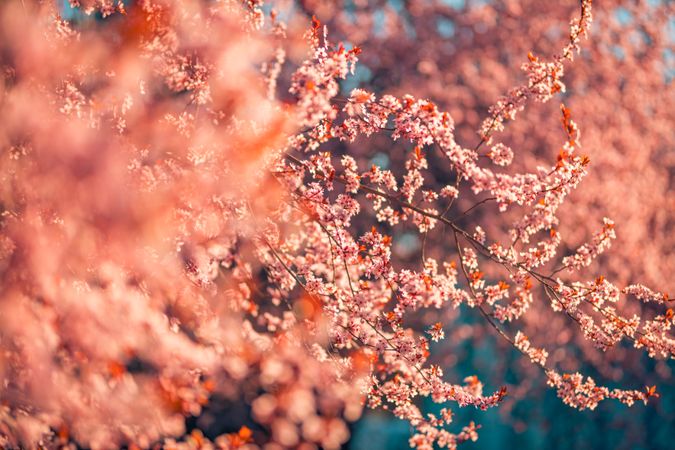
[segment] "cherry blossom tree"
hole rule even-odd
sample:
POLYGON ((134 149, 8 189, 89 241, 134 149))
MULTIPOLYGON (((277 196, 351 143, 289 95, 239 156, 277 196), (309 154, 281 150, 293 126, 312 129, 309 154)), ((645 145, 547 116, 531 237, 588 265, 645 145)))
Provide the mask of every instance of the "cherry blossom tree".
MULTIPOLYGON (((668 2, 613 1, 595 3, 594 23, 573 64, 568 65, 564 76, 565 92, 556 94, 559 101, 531 105, 500 134, 502 141, 518 153, 510 168, 526 170, 548 163, 559 151, 562 129, 558 126, 560 101, 572 110, 575 121, 581 124, 583 149, 592 161, 590 175, 561 207, 564 252, 569 252, 591 237, 604 216, 612 217, 619 226, 612 251, 588 267, 594 276, 603 275, 625 286, 641 281, 672 293, 672 169, 672 84, 672 6, 668 2)), ((567 37, 567 21, 578 13, 578 2, 474 2, 470 1, 412 2, 339 2, 299 1, 306 16, 314 14, 326 23, 336 39, 348 39, 367 50, 361 55, 356 74, 362 85, 377 92, 412 93, 430 99, 453 116, 456 135, 469 145, 479 142, 476 132, 491 105, 513 86, 523 82, 520 66, 527 54, 546 59, 557 53, 567 37)), ((570 373, 591 366, 614 383, 637 384, 649 376, 666 383, 672 376, 672 366, 657 360, 653 373, 647 374, 650 363, 642 359, 638 365, 629 346, 617 346, 609 354, 590 345, 579 328, 570 328, 564 317, 551 317, 544 304, 534 303, 521 329, 533 340, 557 340, 559 346, 551 357, 570 373)), ((538 388, 537 370, 503 356, 498 368, 484 375, 491 384, 497 383, 514 370, 521 371, 519 384, 512 386, 502 411, 509 416, 510 402, 538 388)), ((443 343, 443 354, 461 354, 467 339, 478 349, 490 332, 473 323, 471 333, 461 327, 443 343)), ((502 222, 493 220, 495 207, 489 203, 471 210, 467 225, 479 224, 491 235, 505 232, 502 222)), ((374 153, 358 142, 344 150, 368 164, 374 153)), ((639 437, 652 419, 637 420, 635 413, 623 426, 639 437)), ((425 242, 428 253, 444 244, 431 234, 412 241, 418 252, 425 242)), ((460 196, 455 204, 460 214, 476 203, 471 196, 460 196)), ((631 314, 649 314, 650 307, 633 302, 623 306, 631 314)), ((393 167, 404 163, 395 153, 383 150, 393 167)), ((374 162, 382 160, 382 153, 375 153, 374 162)), ((415 258, 414 252, 406 252, 406 257, 415 258)))
POLYGON ((662 154, 672 145, 673 112, 657 96, 672 98, 665 26, 673 6, 630 2, 594 6, 590 1, 463 4, 433 1, 383 2, 220 0, 70 0, 68 18, 54 1, 13 0, 0 4, 0 136, 2 184, 0 234, 0 445, 9 448, 340 448, 349 438, 348 424, 360 418, 364 407, 385 410, 411 424, 410 446, 420 449, 449 448, 478 439, 479 423, 452 423, 456 408, 492 409, 515 395, 503 383, 483 382, 433 358, 432 344, 449 352, 468 330, 461 318, 467 311, 481 318, 468 334, 490 334, 517 352, 566 405, 583 410, 611 400, 629 407, 660 396, 648 375, 620 388, 582 373, 586 359, 597 365, 643 353, 665 366, 675 353, 669 272, 673 267, 671 160, 662 154), (234 428, 217 436, 205 436, 203 429, 230 411, 234 428), (421 398, 440 404, 440 415, 423 410, 421 398), (642 169, 649 180, 645 185, 625 181, 642 169), (573 362, 564 356, 569 342, 582 352, 573 362), (620 221, 604 217, 605 210, 627 220, 626 235, 620 221), (522 25, 533 28, 522 36, 507 37, 522 25), (531 37, 545 30, 550 39, 535 42, 531 37), (627 70, 609 72, 612 63, 627 70))

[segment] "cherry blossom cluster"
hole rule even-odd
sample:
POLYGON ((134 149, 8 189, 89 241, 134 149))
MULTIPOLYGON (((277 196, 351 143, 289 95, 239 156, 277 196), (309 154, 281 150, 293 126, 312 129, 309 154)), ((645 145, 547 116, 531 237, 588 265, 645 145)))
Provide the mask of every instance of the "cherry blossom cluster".
MULTIPOLYGON (((589 158, 575 154, 579 144, 579 130, 568 108, 562 107, 562 120, 567 139, 554 166, 537 172, 514 175, 498 174, 480 165, 477 151, 463 148, 454 139, 452 118, 431 102, 406 96, 400 99, 385 94, 381 99, 362 89, 356 89, 347 99, 334 101, 335 116, 330 119, 331 138, 353 142, 360 136, 388 132, 393 140, 407 140, 414 146, 405 164, 405 172, 398 183, 391 171, 375 166, 359 173, 357 163, 349 158, 344 175, 337 174, 323 153, 321 166, 313 156, 303 160, 301 155, 316 150, 326 137, 325 124, 294 139, 285 152, 283 166, 276 171, 282 176, 297 177, 298 172, 311 174, 316 182, 295 192, 301 202, 315 205, 310 217, 320 222, 325 218, 332 220, 320 226, 334 243, 338 255, 350 254, 353 259, 335 263, 344 266, 352 295, 358 295, 363 282, 356 271, 351 273, 350 264, 366 261, 365 276, 369 279, 381 277, 386 283, 379 285, 386 291, 376 296, 395 299, 395 308, 382 319, 370 317, 364 322, 374 328, 369 334, 377 340, 380 334, 387 338, 370 345, 384 354, 396 351, 405 361, 424 364, 424 355, 413 351, 411 336, 398 330, 406 311, 430 306, 439 307, 444 299, 456 306, 462 303, 481 309, 487 320, 512 321, 522 316, 532 302, 533 282, 537 282, 551 300, 554 310, 563 311, 575 321, 589 340, 605 350, 626 338, 634 339, 637 334, 644 332, 667 349, 670 341, 666 334, 640 326, 640 318, 623 319, 611 304, 617 304, 620 291, 602 277, 591 283, 569 283, 552 277, 561 267, 549 275, 534 270, 556 259, 562 239, 558 226, 557 209, 587 173, 589 158), (326 193, 335 189, 334 181, 347 186, 346 192, 356 197, 360 193, 370 200, 379 220, 393 226, 410 221, 424 235, 441 225, 451 228, 457 242, 456 249, 461 270, 457 270, 457 262, 445 263, 446 275, 441 278, 435 269, 439 263, 425 259, 423 272, 415 273, 407 269, 393 270, 389 252, 384 259, 379 248, 390 245, 392 239, 373 240, 374 230, 364 236, 364 255, 354 254, 355 245, 330 236, 334 223, 333 214, 316 211, 329 211, 331 202, 326 193), (508 247, 496 242, 487 246, 485 233, 479 228, 472 234, 440 212, 449 210, 439 201, 456 197, 457 188, 449 185, 444 196, 425 190, 425 173, 429 168, 427 152, 436 151, 448 160, 449 168, 477 194, 487 190, 503 213, 513 204, 533 208, 515 223, 510 233, 512 241, 508 247), (514 301, 505 306, 499 302, 510 297, 511 291, 508 282, 488 284, 480 268, 478 255, 507 269, 516 288, 514 301), (516 243, 527 244, 542 231, 548 231, 547 237, 520 251, 515 250, 516 243), (464 274, 467 289, 459 289, 459 272, 464 274), (384 324, 392 327, 393 335, 377 327, 384 324), (483 306, 493 307, 494 313, 488 312, 483 306), (466 241, 469 246, 460 245, 459 239, 466 241)), ((607 248, 614 237, 613 222, 606 218, 602 231, 573 255, 562 258, 562 267, 574 272, 588 265, 607 248)), ((546 366, 546 350, 533 348, 520 331, 513 340, 497 327, 499 332, 538 365, 546 366)), ((415 424, 420 416, 416 408, 401 408, 402 399, 408 401, 414 391, 407 385, 394 393, 389 387, 385 392, 405 417, 415 424)), ((509 151, 497 144, 490 154, 496 165, 505 165, 512 157, 509 151)), ((368 333, 351 327, 347 332, 368 346, 368 333)), ((590 2, 583 2, 581 22, 585 28, 590 22, 590 2)), ((434 340, 442 338, 442 327, 436 324, 427 331, 434 340)), ((581 29, 574 23, 570 47, 576 47, 581 29)), ((585 385, 577 384, 572 386, 577 395, 584 395, 585 385)), ((613 391, 613 398, 633 398, 628 395, 613 391)), ((399 388, 400 377, 386 385, 399 388)), ((424 352, 427 346, 423 339, 419 345, 424 352)), ((578 402, 567 402, 573 406, 584 406, 578 402)), ((344 193, 337 198, 344 205, 344 193)), ((386 303, 379 299, 380 307, 386 307, 386 303)), ((377 399, 376 405, 387 403, 377 399)), ((369 280, 368 290, 374 289, 369 280)), ((642 339, 643 346, 650 340, 642 339)), ((569 50, 563 52, 569 59, 569 50)))
POLYGON ((530 342, 528 338, 523 333, 519 331, 514 338, 514 342, 516 346, 520 351, 524 353, 534 362, 542 366, 546 366, 546 360, 548 356, 548 352, 545 350, 533 347, 530 342))
POLYGON ((490 108, 490 117, 483 122, 480 129, 481 143, 492 143, 492 133, 503 131, 505 120, 515 120, 517 113, 523 110, 529 99, 544 103, 552 99, 556 93, 565 91, 565 86, 561 80, 564 73, 564 61, 573 61, 575 53, 579 53, 581 37, 586 36, 592 21, 592 0, 581 0, 581 10, 580 17, 573 19, 570 25, 569 41, 558 55, 554 56, 551 62, 542 61, 531 52, 527 53, 528 61, 522 65, 522 70, 526 72, 528 79, 528 83, 513 89, 490 108))
MULTIPOLYGON (((327 38, 327 29, 323 26, 323 39, 320 35, 321 25, 318 20, 314 18, 312 28, 305 34, 311 45, 311 55, 293 75, 290 92, 296 95, 298 100, 296 106, 300 115, 299 120, 300 126, 314 127, 320 122, 333 120, 335 113, 330 101, 339 93, 338 79, 344 79, 349 73, 353 73, 357 55, 361 51, 357 48, 347 50, 342 46, 334 50, 330 50, 330 44, 327 38)), ((327 128, 324 133, 329 134, 331 130, 327 128)))
MULTIPOLYGON (((572 256, 602 225, 602 217, 610 217, 617 223, 611 249, 585 269, 580 281, 575 272, 557 271, 548 282, 554 287, 557 274, 566 282, 590 282, 602 274, 619 288, 639 282, 665 293, 674 289, 670 274, 673 270, 672 187, 668 180, 673 167, 667 151, 673 144, 672 83, 668 83, 668 61, 661 57, 668 44, 666 25, 673 6, 658 2, 620 0, 609 4, 594 3, 591 39, 581 41, 583 50, 571 65, 565 61, 564 102, 583 129, 583 148, 576 139, 575 155, 590 155, 589 174, 558 208, 559 224, 532 237, 533 247, 552 231, 560 237, 559 257, 572 256)), ((329 28, 332 39, 353 42, 365 50, 358 59, 372 72, 372 81, 356 68, 361 90, 399 96, 410 93, 421 99, 429 99, 454 118, 456 141, 474 149, 480 140, 474 136, 488 107, 513 85, 527 84, 526 75, 513 62, 527 60, 528 51, 544 62, 552 61, 569 40, 566 19, 579 17, 579 2, 432 2, 423 0, 392 7, 392 3, 317 0, 306 4, 307 15, 316 14, 329 28), (379 29, 371 20, 379 13, 386 17, 379 29), (438 21, 453 23, 452 30, 436 28, 438 21)), ((551 313, 546 297, 556 295, 543 291, 537 279, 530 275, 529 291, 489 265, 481 262, 479 270, 489 285, 501 280, 510 285, 509 297, 496 303, 497 311, 513 302, 529 309, 524 319, 502 325, 513 335, 519 330, 551 352, 549 364, 562 365, 567 372, 584 371, 591 365, 604 377, 629 385, 668 383, 672 362, 660 360, 636 366, 633 345, 615 345, 607 356, 588 339, 568 315, 551 313), (514 291, 522 292, 523 303, 514 291), (551 336, 559 342, 551 346, 551 336)), ((508 130, 497 139, 517 153, 510 166, 499 170, 516 173, 547 165, 560 150, 561 129, 557 127, 556 98, 546 104, 533 104, 515 121, 508 121, 508 130)), ((359 135, 352 144, 331 145, 327 147, 353 156, 364 171, 374 164, 399 176, 406 157, 415 147, 374 135, 371 141, 359 135)), ((510 241, 504 234, 508 225, 498 218, 492 199, 462 216, 464 212, 486 197, 468 195, 467 186, 461 183, 447 218, 461 217, 459 224, 473 236, 476 223, 486 231, 488 246, 498 241, 508 252, 510 241)), ((536 365, 502 365, 481 376, 485 384, 500 385, 505 372, 517 371, 520 381, 511 388, 501 411, 503 419, 520 428, 522 412, 511 414, 511 405, 528 395, 541 369, 536 365)), ((486 321, 478 330, 463 323, 451 324, 460 314, 453 312, 451 318, 442 318, 447 339, 440 344, 444 359, 463 352, 467 344, 494 330, 486 321)), ((417 248, 440 261, 455 251, 450 229, 439 222, 433 231, 418 236, 417 248)), ((455 178, 429 148, 424 148, 431 170, 423 172, 426 184, 421 190, 454 193, 455 178)), ((398 233, 383 222, 381 232, 393 236, 392 254, 409 266, 419 256, 410 252, 410 228, 400 220, 398 233)), ((635 315, 650 319, 666 310, 670 305, 642 304, 629 295, 621 297, 616 307, 628 319, 635 315)), ((651 414, 652 406, 623 413, 637 420, 626 421, 625 436, 633 445, 640 445, 639 419, 651 414)), ((368 230, 375 218, 367 206, 351 223, 368 230)), ((487 164, 492 144, 481 149, 479 158, 487 164)), ((585 301, 581 306, 600 325, 600 318, 585 301)), ((521 208, 509 207, 508 221, 516 220, 521 208)), ((445 374, 462 377, 463 362, 445 374)), ((418 326, 425 331, 439 319, 431 318, 418 326)), ((536 419, 543 423, 551 419, 549 409, 536 419)), ((561 268, 559 258, 549 263, 552 272, 561 268)), ((397 221, 396 207, 391 205, 390 218, 397 221)), ((534 269, 548 275, 548 265, 534 269)), ((448 197, 439 210, 444 211, 452 197, 448 197)))
POLYGON ((593 260, 611 246, 611 241, 616 238, 614 227, 614 222, 610 219, 604 217, 602 230, 594 235, 591 242, 583 245, 571 256, 565 257, 562 262, 565 267, 578 269, 589 266, 593 260))
POLYGON ((587 377, 585 382, 583 375, 578 373, 570 374, 559 374, 553 371, 547 371, 548 383, 551 386, 556 388, 558 395, 564 403, 581 410, 587 409, 594 410, 600 402, 606 399, 615 399, 631 407, 637 401, 642 401, 646 403, 650 397, 659 396, 655 392, 654 387, 647 387, 645 391, 631 390, 611 389, 601 386, 597 386, 593 378, 587 377))

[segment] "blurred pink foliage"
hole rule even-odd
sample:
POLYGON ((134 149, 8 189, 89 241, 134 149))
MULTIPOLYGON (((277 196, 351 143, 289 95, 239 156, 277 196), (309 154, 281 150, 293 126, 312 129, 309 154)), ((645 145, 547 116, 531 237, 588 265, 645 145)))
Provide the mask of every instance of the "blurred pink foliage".
POLYGON ((491 333, 524 355, 528 371, 541 371, 564 403, 583 410, 611 398, 629 406, 658 396, 654 387, 607 388, 577 371, 587 359, 614 382, 620 377, 607 362, 628 363, 640 350, 662 361, 675 356, 671 299, 674 263, 672 169, 673 90, 661 50, 668 46, 665 23, 674 6, 618 1, 633 16, 630 25, 616 23, 611 5, 575 2, 504 1, 456 8, 434 1, 405 1, 402 11, 368 1, 273 1, 265 14, 262 0, 141 0, 126 4, 111 0, 71 1, 72 6, 99 20, 63 21, 53 1, 12 0, 0 3, 0 208, 0 446, 8 448, 266 448, 338 448, 350 438, 347 423, 359 418, 364 406, 389 410, 415 428, 409 444, 419 449, 450 447, 478 437, 476 423, 461 424, 452 432, 452 405, 485 409, 500 405, 510 393, 505 386, 489 392, 475 375, 455 380, 451 365, 434 362, 429 340, 453 342, 491 333), (215 398, 247 404, 254 423, 209 441, 198 429, 186 431, 186 417, 199 417, 215 398), (362 62, 375 74, 364 86, 344 90, 362 62), (460 307, 476 309, 485 326, 468 327, 459 319, 460 307), (440 416, 423 412, 416 401, 424 396, 444 405, 440 416), (455 23, 456 39, 444 39, 435 22, 440 16, 455 23), (385 153, 389 164, 374 164, 374 155, 385 153), (383 24, 375 23, 376 9, 383 11, 383 24), (418 246, 401 243, 412 234, 418 246), (571 343, 580 353, 565 353, 571 343))

